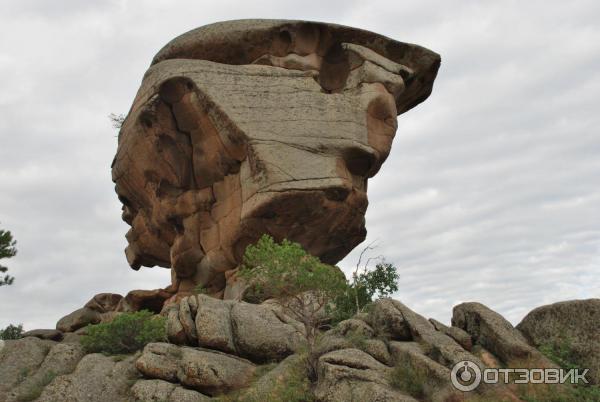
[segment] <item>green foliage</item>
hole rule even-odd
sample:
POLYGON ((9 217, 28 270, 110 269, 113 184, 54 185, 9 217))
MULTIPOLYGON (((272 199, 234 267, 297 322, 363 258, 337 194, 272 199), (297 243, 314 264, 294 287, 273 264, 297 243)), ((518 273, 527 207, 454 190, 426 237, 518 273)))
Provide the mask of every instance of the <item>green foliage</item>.
POLYGON ((279 244, 274 241, 272 237, 264 234, 256 244, 248 246, 245 252, 243 263, 239 276, 248 281, 250 287, 256 294, 265 295, 276 298, 284 309, 295 318, 304 324, 310 330, 309 337, 316 335, 315 329, 321 324, 322 318, 321 311, 328 302, 335 299, 346 290, 347 282, 342 272, 336 267, 322 263, 318 258, 307 253, 299 244, 284 240, 279 244))
POLYGON ((6 329, 0 330, 0 339, 7 340, 12 340, 21 338, 21 336, 23 332, 23 326, 24 325, 20 324, 17 326, 10 324, 5 328, 6 329))
POLYGON ((427 380, 427 374, 411 366, 410 362, 404 361, 400 361, 396 367, 395 366, 390 375, 390 385, 395 388, 412 396, 417 399, 422 399, 424 395, 424 385, 427 380))
POLYGON ((353 316, 365 310, 372 302, 375 296, 378 298, 385 297, 398 290, 398 285, 399 275, 395 266, 383 260, 377 264, 373 270, 370 270, 366 264, 361 270, 358 264, 353 276, 353 280, 344 293, 336 298, 333 307, 329 309, 333 323, 337 323, 353 316))
MULTIPOLYGON (((0 229, 0 259, 9 258, 16 256, 17 251, 15 247, 17 242, 13 238, 11 232, 0 229)), ((0 286, 11 285, 14 281, 14 277, 7 274, 3 277, 0 277, 0 286)), ((7 272, 8 268, 0 265, 0 273, 4 273, 7 272)))
POLYGON ((207 289, 202 285, 199 284, 194 287, 194 293, 197 294, 205 294, 207 293, 207 289))
POLYGON ((269 235, 263 235, 256 244, 248 246, 245 252, 242 266, 239 273, 240 278, 245 279, 255 294, 268 295, 276 300, 286 313, 303 324, 305 337, 307 341, 309 375, 312 379, 316 374, 316 359, 312 354, 319 329, 325 320, 325 307, 347 290, 347 282, 342 272, 336 267, 323 263, 317 258, 307 253, 299 244, 284 239, 279 245, 269 235))
POLYGON ((245 251, 243 264, 240 273, 240 277, 246 279, 257 292, 266 293, 276 298, 287 298, 294 297, 302 293, 310 291, 326 298, 332 298, 345 290, 346 284, 345 278, 338 268, 323 263, 317 258, 307 253, 299 244, 284 239, 279 245, 269 235, 263 235, 255 245, 249 245, 245 251))
POLYGON ((166 339, 165 318, 160 316, 155 316, 152 312, 145 310, 137 312, 119 314, 112 322, 95 325, 88 325, 87 330, 87 334, 82 338, 81 342, 87 352, 101 352, 107 354, 119 354, 130 353, 143 348, 146 344, 151 342, 162 341, 166 339))
POLYGON ((572 341, 567 337, 563 337, 560 341, 553 343, 547 343, 540 346, 539 349, 545 356, 556 363, 561 367, 567 369, 571 369, 580 368, 577 363, 579 356, 572 346, 572 341))

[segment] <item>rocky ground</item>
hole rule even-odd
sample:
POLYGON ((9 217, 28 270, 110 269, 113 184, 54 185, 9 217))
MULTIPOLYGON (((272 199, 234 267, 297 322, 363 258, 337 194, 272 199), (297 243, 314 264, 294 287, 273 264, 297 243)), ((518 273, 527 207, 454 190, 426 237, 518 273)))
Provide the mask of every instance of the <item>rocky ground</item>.
POLYGON ((368 311, 340 323, 320 336, 315 349, 316 372, 311 382, 306 367, 306 344, 300 324, 287 316, 274 304, 267 301, 260 305, 220 300, 203 295, 188 296, 164 309, 169 342, 147 344, 143 350, 131 355, 107 356, 95 353, 86 354, 79 342, 87 324, 110 320, 121 296, 103 294, 95 297, 83 308, 61 319, 56 330, 29 330, 22 339, 5 341, 0 352, 0 401, 78 402, 153 401, 309 401, 419 401, 448 402, 466 400, 491 401, 519 401, 519 394, 514 387, 480 386, 476 392, 460 393, 452 386, 450 373, 453 365, 467 359, 482 367, 557 367, 538 348, 568 338, 581 367, 590 368, 589 379, 600 383, 600 299, 563 302, 535 309, 515 328, 500 315, 479 303, 464 303, 453 308, 452 327, 423 317, 396 300, 384 299, 376 301, 368 311))

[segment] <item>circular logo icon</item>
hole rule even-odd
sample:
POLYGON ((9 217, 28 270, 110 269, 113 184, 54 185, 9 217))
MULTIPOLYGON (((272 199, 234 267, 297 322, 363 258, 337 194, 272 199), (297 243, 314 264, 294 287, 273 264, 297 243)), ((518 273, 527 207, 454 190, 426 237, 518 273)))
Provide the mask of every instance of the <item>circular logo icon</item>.
POLYGON ((464 360, 466 361, 461 361, 455 364, 451 372, 451 380, 454 387, 459 390, 465 392, 471 391, 477 388, 481 382, 482 376, 481 369, 473 362, 464 360))

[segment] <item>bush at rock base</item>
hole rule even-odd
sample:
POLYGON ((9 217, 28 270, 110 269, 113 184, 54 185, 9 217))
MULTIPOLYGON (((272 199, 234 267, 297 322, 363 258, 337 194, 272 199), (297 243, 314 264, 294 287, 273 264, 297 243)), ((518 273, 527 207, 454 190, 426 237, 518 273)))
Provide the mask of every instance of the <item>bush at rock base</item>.
POLYGON ((19 339, 21 336, 23 332, 23 326, 24 325, 20 324, 17 326, 10 324, 5 328, 6 329, 0 330, 0 339, 5 340, 10 340, 19 339))
POLYGON ((145 310, 137 312, 119 314, 112 322, 93 325, 88 325, 87 329, 87 334, 82 338, 81 342, 87 352, 99 352, 107 354, 115 354, 130 353, 143 348, 147 344, 151 342, 159 342, 166 339, 165 320, 162 316, 155 316, 152 312, 145 310))
POLYGON ((347 282, 342 272, 336 267, 323 263, 317 258, 307 253, 299 244, 284 240, 278 245, 271 236, 263 235, 256 244, 247 247, 244 256, 244 262, 239 276, 244 278, 257 293, 266 294, 276 299, 276 303, 280 305, 290 316, 304 325, 305 333, 308 342, 309 350, 313 346, 319 329, 325 318, 322 313, 326 305, 342 294, 347 288, 347 282))

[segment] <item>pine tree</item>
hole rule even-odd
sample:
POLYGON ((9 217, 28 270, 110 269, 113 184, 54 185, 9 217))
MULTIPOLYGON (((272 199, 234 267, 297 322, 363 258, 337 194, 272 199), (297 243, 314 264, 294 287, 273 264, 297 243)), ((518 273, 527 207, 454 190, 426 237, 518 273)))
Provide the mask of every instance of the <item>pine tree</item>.
MULTIPOLYGON (((17 251, 15 247, 16 243, 12 236, 11 232, 0 229, 0 259, 6 258, 10 258, 16 255, 17 251)), ((14 278, 7 274, 0 278, 0 286, 10 285, 14 282, 14 278)), ((7 272, 8 268, 4 266, 0 265, 0 273, 4 273, 7 272)))

